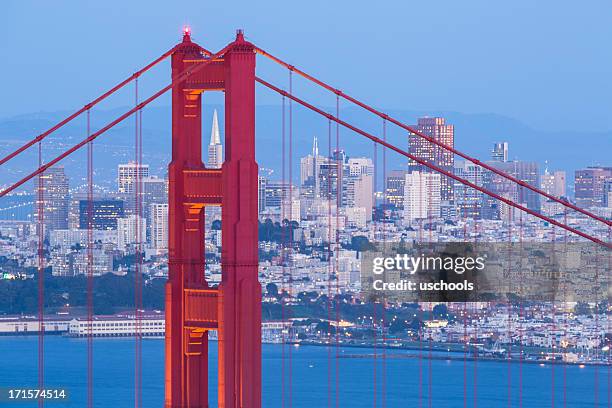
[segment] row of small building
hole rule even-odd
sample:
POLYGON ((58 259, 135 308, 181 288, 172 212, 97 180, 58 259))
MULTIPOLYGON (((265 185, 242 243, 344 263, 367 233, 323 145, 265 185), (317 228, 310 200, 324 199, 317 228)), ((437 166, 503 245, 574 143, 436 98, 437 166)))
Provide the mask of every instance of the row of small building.
MULTIPOLYGON (((60 316, 46 317, 43 323, 45 335, 65 335, 73 337, 86 337, 90 334, 94 337, 128 337, 133 336, 137 333, 145 337, 165 337, 165 321, 163 312, 146 313, 136 319, 134 314, 123 314, 108 316, 94 316, 90 323, 86 317, 76 317, 60 316)), ((0 335, 10 336, 23 335, 37 335, 40 331, 39 321, 34 317, 2 317, 0 321, 0 335)), ((262 327, 262 341, 270 343, 279 343, 283 337, 283 330, 287 330, 292 322, 263 322, 262 327)), ((212 340, 216 340, 217 332, 212 330, 209 335, 212 340)))

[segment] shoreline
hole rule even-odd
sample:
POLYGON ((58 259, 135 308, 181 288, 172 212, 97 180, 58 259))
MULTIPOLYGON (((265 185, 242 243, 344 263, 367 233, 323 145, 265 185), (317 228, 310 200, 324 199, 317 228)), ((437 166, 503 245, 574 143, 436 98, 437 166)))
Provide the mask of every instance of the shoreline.
MULTIPOLYGON (((574 366, 582 368, 587 366, 594 367, 607 367, 612 366, 612 361, 572 361, 519 357, 507 357, 468 353, 463 344, 447 343, 430 343, 424 342, 421 347, 414 345, 398 345, 335 343, 312 341, 302 341, 300 342, 261 342, 265 344, 285 345, 297 347, 307 346, 318 347, 336 347, 348 349, 378 349, 384 351, 380 353, 348 354, 339 355, 339 358, 348 359, 372 359, 376 358, 397 359, 415 359, 447 361, 502 362, 517 364, 525 364, 547 366, 574 366), (419 355, 415 353, 386 353, 387 350, 394 350, 411 352, 420 351, 419 355)), ((20 333, 1 333, 0 337, 10 337, 21 338, 38 336, 37 332, 20 333)), ((83 340, 83 336, 71 336, 66 333, 53 332, 44 334, 49 336, 83 340)), ((134 334, 124 336, 95 336, 96 339, 124 339, 135 338, 134 334)), ((142 336, 142 340, 163 340, 165 336, 142 336)), ((543 349, 530 348, 534 353, 526 356, 533 356, 539 353, 544 353, 543 349)), ((217 339, 209 339, 214 343, 217 339)))

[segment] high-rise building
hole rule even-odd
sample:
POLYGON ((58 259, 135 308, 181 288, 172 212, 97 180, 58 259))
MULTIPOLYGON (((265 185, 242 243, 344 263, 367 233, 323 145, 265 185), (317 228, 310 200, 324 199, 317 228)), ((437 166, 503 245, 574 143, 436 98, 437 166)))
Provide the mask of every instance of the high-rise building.
MULTIPOLYGON (((485 171, 483 177, 484 177, 483 184, 489 190, 505 198, 521 204, 534 211, 540 211, 540 195, 537 193, 525 187, 520 186, 513 182, 490 171, 485 171)), ((540 184, 540 177, 538 164, 535 162, 513 161, 506 162, 488 162, 489 165, 526 183, 537 188, 540 184)), ((499 200, 494 199, 489 196, 484 196, 484 203, 482 211, 482 217, 488 219, 500 219, 502 206, 499 200)))
POLYGON ((291 198, 288 196, 282 200, 282 217, 287 220, 291 221, 295 221, 299 222, 301 215, 301 203, 298 197, 291 198))
POLYGON ((406 174, 404 190, 405 194, 404 205, 404 220, 407 224, 417 219, 436 218, 440 216, 441 193, 441 175, 437 173, 426 173, 415 171, 406 174))
POLYGON ((315 198, 319 197, 320 190, 319 185, 319 176, 320 164, 325 161, 324 157, 319 156, 319 153, 317 137, 313 137, 313 146, 311 154, 308 155, 300 159, 300 176, 301 194, 306 198, 315 198))
POLYGON ((63 166, 55 166, 48 169, 43 173, 34 181, 35 187, 34 193, 36 202, 34 209, 34 216, 35 220, 39 221, 39 209, 41 203, 43 209, 41 217, 45 228, 45 233, 57 229, 68 229, 68 212, 70 200, 69 193, 69 180, 65 173, 63 166))
POLYGON ((211 133, 210 142, 208 146, 208 168, 212 168, 217 169, 222 167, 223 160, 223 150, 221 142, 217 111, 216 108, 213 113, 213 117, 211 133))
POLYGON ((356 158, 348 158, 344 167, 343 189, 342 205, 348 207, 365 208, 367 222, 372 220, 372 210, 374 206, 374 166, 371 158, 361 157, 356 158))
POLYGON ((263 176, 259 175, 261 176, 258 176, 258 213, 262 213, 266 208, 266 192, 267 178, 263 176))
POLYGON ((603 204, 605 207, 612 208, 612 178, 610 178, 605 181, 604 185, 603 204))
POLYGON ((348 170, 347 172, 349 177, 357 177, 363 175, 374 176, 374 165, 372 159, 364 157, 357 157, 355 158, 348 158, 348 170))
POLYGON ((541 175, 540 180, 540 188, 545 192, 556 197, 566 197, 566 173, 563 171, 555 171, 551 174, 546 167, 543 175, 541 175))
POLYGON ((168 215, 169 207, 167 203, 155 203, 150 205, 151 247, 159 251, 166 250, 168 249, 168 215))
POLYGON ((351 176, 346 179, 345 188, 345 200, 343 203, 346 207, 365 208, 366 219, 368 221, 372 221, 372 211, 374 202, 373 191, 373 176, 369 174, 362 174, 355 176, 351 176))
POLYGON ((335 201, 338 197, 338 190, 342 191, 342 183, 341 179, 342 175, 342 165, 338 161, 331 159, 326 158, 317 164, 317 173, 318 178, 317 187, 317 197, 323 198, 323 199, 335 201))
POLYGON ((266 208, 280 208, 284 199, 290 196, 288 195, 291 189, 293 193, 297 191, 293 188, 292 188, 290 183, 286 181, 269 180, 266 184, 265 191, 265 198, 266 208))
POLYGON ((494 143, 493 149, 491 153, 491 157, 492 161, 499 162, 507 162, 508 160, 508 143, 506 142, 496 142, 498 143, 494 143))
POLYGON ((142 185, 143 183, 142 192, 143 196, 141 201, 147 205, 154 203, 163 203, 168 201, 168 183, 166 179, 161 178, 154 176, 150 176, 142 179, 142 185))
POLYGON ((149 164, 138 164, 134 162, 130 162, 126 164, 118 164, 118 192, 124 194, 135 194, 135 187, 137 179, 143 179, 149 176, 149 164))
MULTIPOLYGON (((141 200, 142 210, 141 215, 148 219, 149 217, 150 205, 154 203, 168 203, 168 180, 154 176, 150 176, 142 179, 142 196, 141 200)), ((130 200, 133 201, 133 196, 130 200)))
POLYGON ((588 167, 585 169, 575 170, 575 196, 577 205, 584 208, 593 207, 599 207, 604 205, 604 187, 607 181, 612 179, 612 167, 588 167))
POLYGON ((88 229, 89 221, 89 212, 91 207, 91 227, 95 230, 117 230, 117 219, 124 217, 124 202, 120 200, 104 199, 94 199, 90 201, 88 200, 81 200, 79 203, 79 229, 88 229))
MULTIPOLYGON (((454 197, 455 205, 457 209, 459 217, 477 219, 481 218, 484 194, 479 191, 456 181, 454 183, 454 197)), ((454 174, 479 186, 483 186, 483 168, 469 161, 465 161, 461 160, 454 163, 454 174)))
POLYGON ((405 179, 406 171, 402 170, 392 170, 387 177, 385 189, 387 203, 397 208, 403 208, 404 200, 404 193, 405 179))
MULTIPOLYGON (((414 134, 409 134, 409 152, 413 155, 425 161, 449 172, 453 172, 454 159, 454 155, 450 152, 414 134)), ((425 117, 418 119, 415 129, 424 134, 450 147, 454 147, 454 126, 447 124, 445 118, 439 117, 425 117)), ((451 179, 447 177, 442 177, 440 195, 442 200, 449 201, 453 201, 453 183, 451 179)), ((409 164, 410 171, 417 171, 421 173, 433 173, 434 171, 425 166, 411 160, 409 164)))
POLYGON ((130 245, 146 243, 146 231, 147 229, 146 220, 142 217, 133 214, 126 217, 117 219, 117 243, 119 250, 126 251, 130 245))

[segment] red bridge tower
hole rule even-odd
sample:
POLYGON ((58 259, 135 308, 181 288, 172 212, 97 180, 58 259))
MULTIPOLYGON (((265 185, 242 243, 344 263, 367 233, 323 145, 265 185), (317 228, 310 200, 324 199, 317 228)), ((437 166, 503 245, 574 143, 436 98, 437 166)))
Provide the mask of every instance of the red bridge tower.
POLYGON ((172 91, 172 160, 169 166, 169 277, 166 288, 166 361, 165 408, 208 408, 208 330, 218 330, 218 406, 225 408, 259 408, 261 404, 261 289, 258 278, 257 178, 258 168, 255 158, 255 54, 253 45, 245 41, 241 30, 222 56, 211 62, 201 47, 191 41, 190 32, 186 30, 181 44, 177 46, 172 56, 172 75, 175 79, 179 74, 204 62, 210 62, 175 85, 172 91), (207 169, 202 163, 202 98, 205 91, 225 91, 225 159, 222 169, 207 169), (205 206, 222 206, 222 282, 218 288, 210 288, 204 277, 205 206))

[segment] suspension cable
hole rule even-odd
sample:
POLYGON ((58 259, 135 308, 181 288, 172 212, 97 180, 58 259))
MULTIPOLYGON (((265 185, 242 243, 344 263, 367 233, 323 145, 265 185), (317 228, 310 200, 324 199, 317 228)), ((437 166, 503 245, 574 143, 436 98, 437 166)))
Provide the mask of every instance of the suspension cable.
POLYGON ((324 111, 305 101, 287 92, 256 76, 255 80, 266 87, 274 91, 291 99, 305 107, 343 126, 404 156, 435 171, 453 179, 469 187, 471 187, 498 200, 527 213, 559 227, 567 230, 586 239, 611 249, 612 244, 608 243, 574 228, 561 223, 547 216, 538 213, 522 205, 512 201, 478 185, 424 160, 365 131, 324 111))
POLYGON ((13 152, 9 154, 0 160, 0 166, 2 165, 16 156, 33 145, 45 139, 49 135, 64 126, 83 113, 90 110, 93 107, 143 74, 164 60, 174 52, 175 46, 156 59, 118 84, 113 87, 109 90, 70 115, 52 127, 42 133, 13 152))
POLYGON ((194 74, 212 62, 217 58, 222 55, 232 46, 230 44, 209 59, 192 68, 188 68, 175 77, 172 82, 145 100, 118 117, 97 131, 93 133, 87 138, 75 145, 44 165, 42 165, 36 170, 0 192, 0 197, 4 196, 43 172, 63 159, 78 150, 82 147, 96 139, 96 138, 144 107, 174 87, 190 75, 194 74))
POLYGON ((400 121, 364 103, 316 78, 259 48, 255 48, 257 53, 272 60, 276 63, 289 69, 297 74, 352 103, 394 124, 407 131, 436 145, 494 173, 515 183, 562 205, 566 207, 570 208, 607 225, 612 227, 612 221, 608 220, 588 211, 560 198, 554 196, 513 176, 464 153, 440 141, 435 139, 400 121))
MULTIPOLYGON (((38 225, 38 331, 38 383, 39 389, 44 389, 44 273, 45 269, 44 260, 44 241, 46 230, 44 222, 44 212, 45 208, 44 201, 44 193, 46 189, 44 186, 43 173, 38 176, 38 215, 37 219, 38 225)), ((39 166, 42 165, 42 142, 38 142, 38 160, 39 166)), ((38 402, 39 407, 43 407, 44 399, 39 399, 38 402)))
MULTIPOLYGON (((93 142, 87 144, 87 239, 87 301, 87 404, 88 408, 93 408, 93 269, 94 259, 93 220, 93 142)), ((87 119, 87 125, 86 133, 88 137, 91 133, 90 118, 90 109, 86 111, 87 119)))
MULTIPOLYGON (((142 176, 142 151, 141 153, 142 144, 140 123, 142 118, 142 110, 140 109, 134 114, 134 131, 135 135, 134 140, 134 155, 135 169, 133 177, 134 211, 135 238, 134 290, 135 353, 134 358, 134 407, 139 408, 142 404, 141 400, 142 380, 142 342, 141 311, 142 299, 141 266, 142 262, 140 252, 140 224, 141 202, 140 203, 142 176)), ((138 107, 139 97, 138 78, 135 82, 135 99, 134 104, 138 107)))

